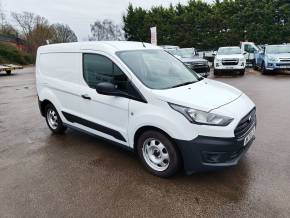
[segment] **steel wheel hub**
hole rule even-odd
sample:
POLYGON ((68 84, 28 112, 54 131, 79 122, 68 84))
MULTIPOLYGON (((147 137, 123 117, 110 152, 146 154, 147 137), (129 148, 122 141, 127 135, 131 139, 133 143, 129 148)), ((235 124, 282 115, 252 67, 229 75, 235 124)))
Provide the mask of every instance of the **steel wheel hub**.
POLYGON ((55 111, 54 110, 50 108, 49 110, 48 108, 47 114, 47 118, 49 126, 53 129, 57 129, 58 125, 58 118, 55 111))
POLYGON ((166 148, 163 144, 162 142, 157 139, 151 138, 147 139, 146 139, 144 143, 142 148, 143 156, 147 164, 153 169, 157 171, 163 171, 167 169, 169 165, 170 160, 168 152, 166 148))

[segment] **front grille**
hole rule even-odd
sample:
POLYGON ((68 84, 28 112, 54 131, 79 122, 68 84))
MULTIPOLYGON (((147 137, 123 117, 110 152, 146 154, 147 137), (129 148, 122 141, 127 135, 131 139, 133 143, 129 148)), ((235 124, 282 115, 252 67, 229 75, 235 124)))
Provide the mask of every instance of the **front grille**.
POLYGON ((275 65, 280 66, 285 66, 290 67, 290 62, 288 63, 278 63, 275 65))
POLYGON ((197 73, 204 73, 208 72, 208 68, 206 67, 202 67, 204 68, 191 68, 197 73))
POLYGON ((290 58, 280 58, 280 61, 285 62, 290 62, 290 58))
POLYGON ((256 122, 256 108, 255 108, 249 112, 239 123, 234 132, 236 137, 240 137, 244 136, 244 135, 256 122))
POLYGON ((222 64, 227 66, 228 65, 236 65, 240 62, 239 61, 238 59, 223 59, 222 62, 222 64))

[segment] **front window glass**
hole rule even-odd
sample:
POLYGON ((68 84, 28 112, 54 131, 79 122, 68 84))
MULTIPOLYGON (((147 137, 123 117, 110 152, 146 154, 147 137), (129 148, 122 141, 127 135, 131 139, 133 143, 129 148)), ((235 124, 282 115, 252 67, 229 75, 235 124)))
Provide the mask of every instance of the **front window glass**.
POLYGON ((241 54, 241 49, 238 47, 221 47, 223 48, 219 48, 218 53, 220 55, 228 55, 237 54, 241 54))
POLYGON ((83 63, 84 73, 83 71, 85 81, 87 82, 88 86, 94 89, 95 89, 98 83, 104 82, 108 82, 113 83, 116 87, 118 89, 121 91, 128 92, 128 89, 129 81, 127 77, 116 64, 115 64, 108 58, 104 56, 96 54, 84 54, 83 63))
POLYGON ((186 67, 184 64, 166 52, 162 50, 137 50, 135 51, 127 51, 117 52, 117 54, 120 58, 132 71, 140 80, 144 84, 148 87, 154 89, 166 89, 183 85, 196 82, 199 80, 197 75, 186 67))
POLYGON ((271 54, 287 53, 290 53, 290 45, 269 45, 271 46, 266 46, 266 53, 271 54))

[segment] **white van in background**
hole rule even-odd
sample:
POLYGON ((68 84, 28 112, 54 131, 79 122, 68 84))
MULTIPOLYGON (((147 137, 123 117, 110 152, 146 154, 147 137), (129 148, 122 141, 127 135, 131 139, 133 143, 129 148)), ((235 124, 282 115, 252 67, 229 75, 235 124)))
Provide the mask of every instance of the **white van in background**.
POLYGON ((187 173, 224 168, 230 166, 236 165, 240 159, 253 142, 256 124, 256 112, 254 103, 243 93, 237 89, 225 84, 198 76, 177 59, 160 48, 152 45, 139 42, 84 42, 80 43, 59 44, 43 46, 38 49, 36 65, 36 82, 41 114, 45 117, 48 126, 53 133, 63 133, 67 127, 90 133, 114 142, 137 153, 145 167, 153 174, 163 177, 173 176, 182 165, 187 173))

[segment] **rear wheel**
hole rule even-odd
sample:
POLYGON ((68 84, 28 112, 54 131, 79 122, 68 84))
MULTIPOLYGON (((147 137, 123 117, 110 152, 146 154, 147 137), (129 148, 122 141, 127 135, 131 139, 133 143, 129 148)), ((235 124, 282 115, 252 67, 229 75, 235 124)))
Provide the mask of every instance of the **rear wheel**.
POLYGON ((150 130, 143 133, 139 138, 137 142, 137 148, 138 154, 143 164, 149 172, 155 175, 162 177, 169 177, 174 175, 179 170, 180 164, 180 159, 178 151, 175 146, 167 136, 157 131, 150 130))
POLYGON ((53 133, 59 134, 64 133, 67 128, 64 126, 62 121, 57 111, 53 105, 52 104, 48 104, 45 108, 45 116, 47 124, 50 129, 53 133))
POLYGON ((11 75, 11 70, 7 70, 6 73, 7 75, 11 75))

